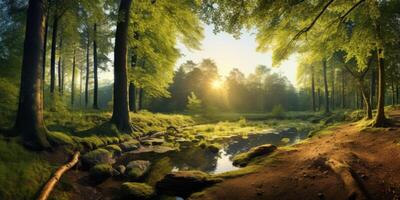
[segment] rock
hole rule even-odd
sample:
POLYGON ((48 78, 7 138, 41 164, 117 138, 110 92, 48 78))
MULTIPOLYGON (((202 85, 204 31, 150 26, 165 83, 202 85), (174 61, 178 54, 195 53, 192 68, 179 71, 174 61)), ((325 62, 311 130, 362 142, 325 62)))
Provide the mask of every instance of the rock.
POLYGON ((97 183, 101 183, 102 182, 113 175, 113 171, 114 171, 111 165, 109 164, 98 164, 91 168, 89 172, 89 175, 92 180, 97 183))
POLYGON ((242 153, 238 155, 233 158, 233 165, 243 167, 247 165, 250 161, 256 157, 257 157, 270 154, 277 149, 277 147, 273 145, 269 144, 263 144, 265 145, 258 146, 251 149, 248 152, 242 153))
POLYGON ((208 150, 213 153, 218 153, 221 147, 219 145, 215 144, 211 144, 207 146, 207 150, 208 150))
POLYGON ((182 197, 187 197, 191 194, 195 192, 199 191, 214 184, 222 181, 222 179, 214 178, 207 174, 203 172, 199 171, 179 171, 177 172, 173 172, 166 175, 163 179, 156 183, 156 188, 160 191, 167 194, 174 195, 182 197))
POLYGON ((117 145, 113 144, 112 145, 108 145, 105 147, 103 148, 111 152, 115 155, 120 155, 122 153, 122 149, 117 145))
POLYGON ((112 157, 113 157, 112 153, 103 148, 99 148, 99 149, 94 150, 87 153, 82 156, 82 164, 87 167, 90 168, 98 164, 111 164, 115 162, 112 157))
POLYGON ((181 148, 188 148, 194 144, 189 140, 181 138, 180 138, 175 141, 179 143, 181 148))
POLYGON ((116 169, 120 174, 124 174, 126 170, 126 167, 124 165, 120 165, 116 167, 116 169))
POLYGON ((121 146, 122 151, 126 152, 127 151, 132 151, 138 149, 139 145, 139 142, 136 140, 130 140, 125 142, 124 142, 120 144, 120 148, 121 146))
POLYGON ((152 146, 157 145, 161 145, 166 142, 165 141, 165 140, 160 138, 153 138, 146 140, 142 141, 143 144, 150 145, 154 145, 152 146))
POLYGON ((205 138, 205 136, 200 134, 196 134, 195 137, 196 139, 200 140, 204 140, 205 138))
POLYGON ((128 182, 126 182, 122 184, 121 189, 122 196, 127 199, 138 200, 146 200, 151 199, 155 196, 155 192, 153 188, 150 186, 144 183, 128 182))
POLYGON ((147 173, 150 167, 150 162, 145 160, 137 160, 129 162, 126 168, 126 173, 125 173, 130 180, 136 180, 140 178, 145 174, 147 173))

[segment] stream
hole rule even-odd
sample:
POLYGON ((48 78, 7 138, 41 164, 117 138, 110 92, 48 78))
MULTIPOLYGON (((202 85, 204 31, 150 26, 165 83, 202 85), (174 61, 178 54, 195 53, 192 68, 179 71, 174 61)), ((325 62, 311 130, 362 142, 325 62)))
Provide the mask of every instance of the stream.
MULTIPOLYGON (((201 148, 195 145, 187 148, 180 148, 182 150, 159 154, 148 154, 144 153, 136 154, 129 154, 121 157, 117 162, 125 165, 130 161, 139 159, 151 161, 151 166, 150 170, 144 179, 140 181, 153 186, 163 177, 168 173, 181 170, 198 170, 212 174, 216 174, 239 169, 232 164, 232 158, 238 154, 247 151, 251 148, 264 144, 271 144, 279 146, 294 144, 306 138, 308 133, 306 132, 299 132, 294 128, 288 128, 280 131, 270 129, 257 133, 252 133, 245 136, 234 136, 227 138, 219 139, 217 142, 223 146, 218 153, 209 151, 208 149, 201 148)), ((183 200, 180 197, 160 197, 160 199, 170 199, 183 200)))

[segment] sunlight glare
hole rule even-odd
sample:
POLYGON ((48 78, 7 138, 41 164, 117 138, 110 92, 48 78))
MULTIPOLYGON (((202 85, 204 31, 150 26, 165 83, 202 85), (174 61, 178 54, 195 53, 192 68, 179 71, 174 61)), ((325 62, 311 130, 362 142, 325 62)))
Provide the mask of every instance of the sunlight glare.
POLYGON ((214 80, 211 84, 212 88, 215 89, 221 89, 223 85, 223 81, 222 81, 218 79, 216 80, 214 80))

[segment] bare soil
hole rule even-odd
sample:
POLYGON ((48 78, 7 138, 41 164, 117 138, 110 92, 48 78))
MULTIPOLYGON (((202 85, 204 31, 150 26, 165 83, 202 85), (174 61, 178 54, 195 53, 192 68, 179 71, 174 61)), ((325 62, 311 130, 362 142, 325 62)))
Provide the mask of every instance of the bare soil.
POLYGON ((399 199, 400 193, 400 111, 394 111, 389 113, 393 122, 392 127, 377 129, 367 129, 361 130, 356 123, 352 123, 341 125, 335 128, 332 134, 316 136, 303 143, 295 145, 293 150, 279 150, 274 156, 274 161, 263 166, 260 170, 250 174, 228 179, 203 191, 201 194, 193 195, 190 200, 248 200, 269 199, 273 200, 290 199, 302 200, 323 199, 399 199), (354 190, 358 190, 361 194, 353 195, 354 190), (335 169, 329 163, 335 162, 335 169))

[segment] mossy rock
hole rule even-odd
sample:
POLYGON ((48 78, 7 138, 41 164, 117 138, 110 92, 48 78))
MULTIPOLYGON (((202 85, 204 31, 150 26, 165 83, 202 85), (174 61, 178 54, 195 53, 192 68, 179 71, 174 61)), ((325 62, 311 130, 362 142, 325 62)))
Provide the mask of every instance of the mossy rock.
POLYGON ((122 149, 117 145, 113 144, 112 145, 108 145, 105 147, 103 148, 111 152, 115 155, 120 155, 122 153, 122 149))
POLYGON ((48 134, 48 138, 50 142, 56 145, 69 145, 74 146, 76 144, 72 138, 68 135, 64 133, 60 132, 54 132, 50 131, 48 134))
POLYGON ((144 183, 130 182, 126 182, 122 184, 121 189, 122 196, 125 198, 128 198, 134 200, 145 200, 152 199, 155 195, 155 190, 150 186, 144 183))
POLYGON ((124 142, 120 144, 120 149, 121 147, 122 151, 126 152, 127 151, 131 151, 136 150, 139 146, 139 142, 136 140, 130 140, 125 142, 124 142))
POLYGON ((213 153, 218 153, 221 148, 221 146, 217 144, 210 144, 207 146, 207 150, 213 153))
POLYGON ((242 153, 238 155, 233 158, 233 165, 236 166, 244 167, 255 158, 261 156, 265 156, 270 154, 276 150, 278 148, 275 146, 270 144, 266 144, 264 145, 258 146, 251 149, 248 152, 242 153))
POLYGON ((98 164, 91 168, 89 172, 90 176, 90 177, 94 182, 98 183, 102 182, 113 175, 113 172, 114 170, 110 164, 98 164))
POLYGON ((136 160, 128 163, 128 164, 126 167, 126 171, 125 173, 128 178, 133 181, 137 180, 144 176, 148 171, 150 168, 150 162, 145 160, 136 160))
POLYGON ((110 164, 114 163, 113 156, 113 154, 105 149, 101 148, 94 150, 87 153, 82 156, 82 161, 83 165, 89 167, 89 168, 94 166, 98 164, 110 164))
POLYGON ((158 190, 166 194, 174 195, 179 196, 186 198, 191 194, 199 191, 214 184, 222 181, 222 179, 213 177, 206 173, 199 171, 179 171, 177 172, 173 172, 166 175, 163 179, 156 183, 157 190, 158 190))

